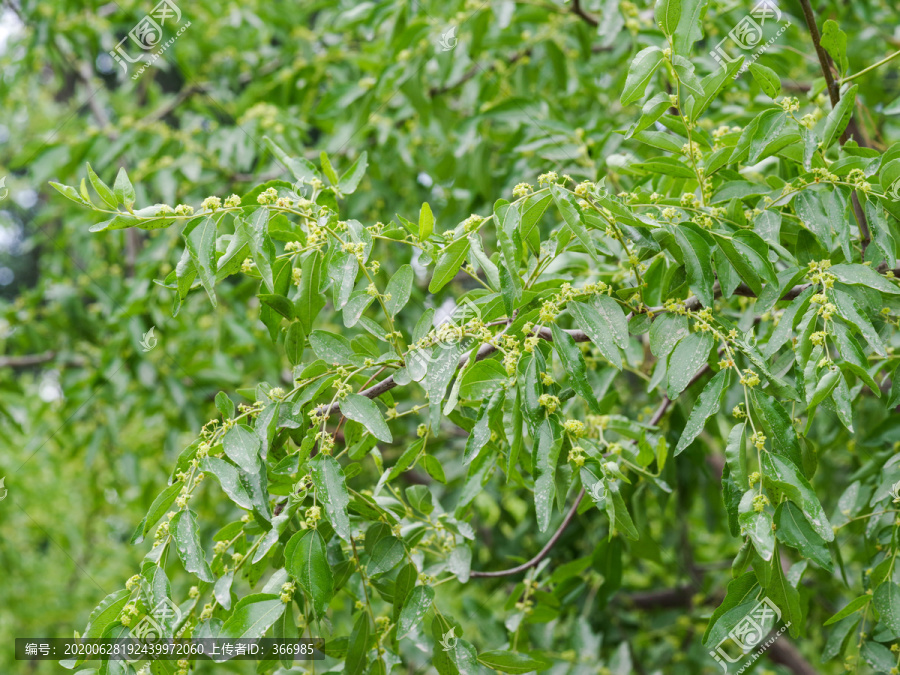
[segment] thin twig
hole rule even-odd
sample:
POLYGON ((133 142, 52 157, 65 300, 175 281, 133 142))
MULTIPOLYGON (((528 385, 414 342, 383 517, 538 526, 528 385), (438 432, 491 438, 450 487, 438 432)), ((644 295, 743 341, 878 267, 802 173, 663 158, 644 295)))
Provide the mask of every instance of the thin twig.
MULTIPOLYGON (((517 574, 539 564, 550 552, 573 519, 585 494, 583 486, 569 511, 556 531, 538 554, 528 561, 513 568, 490 572, 472 571, 470 577, 503 577, 517 574)), ((673 402, 665 395, 662 401, 649 421, 650 426, 657 426, 673 402)), ((698 380, 709 370, 709 366, 705 365, 697 372, 688 385, 689 387, 698 380)))

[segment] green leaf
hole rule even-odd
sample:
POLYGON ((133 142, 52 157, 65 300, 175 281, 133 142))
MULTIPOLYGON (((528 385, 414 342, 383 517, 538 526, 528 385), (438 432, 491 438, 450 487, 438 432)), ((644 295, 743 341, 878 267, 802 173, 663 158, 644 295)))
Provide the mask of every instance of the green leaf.
POLYGON ((154 499, 145 517, 138 526, 133 535, 131 541, 132 544, 136 544, 141 543, 148 532, 169 510, 170 506, 174 503, 183 486, 181 483, 175 483, 164 490, 154 499))
POLYGON ((834 20, 828 19, 824 24, 820 40, 820 44, 827 52, 837 66, 840 78, 845 75, 849 67, 849 62, 847 56, 847 34, 839 28, 839 26, 834 20))
POLYGON ((587 367, 583 355, 572 337, 553 322, 551 325, 554 347, 559 356, 563 366, 569 377, 570 384, 581 397, 587 402, 588 406, 598 414, 602 412, 591 386, 587 378, 587 367))
POLYGON ((335 170, 326 152, 324 150, 320 152, 320 161, 324 175, 332 185, 337 186, 339 182, 339 180, 335 170))
POLYGON ((215 255, 217 222, 210 217, 203 217, 192 221, 185 228, 183 235, 188 250, 197 268, 201 283, 209 296, 213 306, 216 306, 215 284, 216 280, 216 264, 215 255))
POLYGON ((125 205, 129 209, 133 208, 136 198, 135 191, 128 177, 124 167, 120 167, 114 185, 114 193, 117 200, 125 205))
POLYGON ((544 670, 551 667, 552 663, 523 653, 500 650, 495 650, 480 653, 477 658, 478 662, 492 669, 503 673, 522 674, 534 671, 544 670))
POLYGON ((673 400, 679 396, 697 373, 707 362, 710 352, 714 345, 714 338, 710 332, 690 334, 677 345, 669 357, 667 368, 668 377, 667 390, 667 396, 673 400))
POLYGON ((363 151, 359 157, 341 177, 338 183, 338 189, 344 195, 349 195, 355 192, 360 182, 364 176, 368 165, 368 156, 366 151, 363 151))
POLYGON ((223 443, 225 454, 243 470, 248 473, 252 474, 259 472, 259 452, 261 443, 257 434, 248 425, 235 425, 224 434, 223 443))
POLYGON ((204 457, 200 462, 200 469, 205 473, 211 474, 217 478, 223 490, 234 503, 245 509, 252 509, 253 505, 251 496, 242 482, 239 470, 227 461, 213 457, 204 457))
POLYGON ((562 443, 563 435, 559 423, 552 418, 545 418, 537 430, 535 441, 534 460, 534 494, 536 513, 539 530, 543 532, 549 527, 552 506, 556 492, 556 469, 562 443))
POLYGON ((831 267, 828 271, 833 274, 842 282, 846 284, 867 287, 889 294, 900 294, 900 287, 890 281, 869 266, 858 264, 839 264, 831 267))
POLYGON ((729 369, 722 369, 707 383, 694 406, 674 452, 675 457, 692 443, 702 431, 708 419, 718 412, 722 395, 728 385, 729 379, 729 369))
POLYGON ((807 410, 817 405, 830 395, 837 384, 841 377, 840 369, 836 367, 829 368, 818 382, 812 396, 807 405, 807 410))
POLYGON ((858 89, 858 85, 852 85, 850 89, 843 95, 838 103, 831 111, 826 118, 822 135, 823 140, 821 144, 822 150, 827 150, 839 137, 848 125, 853 112, 856 97, 858 89))
POLYGON ((364 425, 369 432, 379 440, 384 442, 391 443, 393 439, 387 424, 383 416, 374 401, 362 395, 352 393, 340 402, 341 412, 348 418, 364 425))
POLYGON ((83 638, 101 638, 108 627, 117 622, 122 610, 130 598, 131 592, 125 589, 121 589, 106 596, 90 614, 88 624, 82 635, 83 638))
POLYGON ((350 537, 350 524, 348 510, 349 496, 345 482, 345 476, 339 464, 332 456, 320 454, 310 461, 311 473, 317 496, 323 504, 329 521, 337 534, 347 542, 350 537))
POLYGON ((301 280, 299 292, 295 302, 295 314, 301 323, 305 332, 308 336, 312 330, 313 323, 319 312, 326 303, 320 291, 320 280, 322 260, 320 253, 315 252, 304 260, 301 266, 301 280))
POLYGON ((772 562, 770 583, 766 587, 766 595, 781 611, 782 619, 790 628, 790 633, 793 638, 799 636, 803 618, 800 606, 799 592, 787 579, 782 567, 780 549, 776 549, 772 562))
POLYGON ((576 325, 588 336, 604 357, 615 367, 620 371, 622 366, 622 352, 628 347, 628 328, 625 315, 620 305, 611 297, 603 295, 594 295, 586 302, 570 302, 567 306, 576 325))
POLYGON ((288 156, 286 152, 279 147, 270 137, 264 135, 263 140, 269 147, 278 162, 290 171, 296 181, 307 183, 313 178, 318 176, 318 172, 313 164, 304 158, 293 158, 288 156))
POLYGON ((315 330, 310 333, 309 338, 310 345, 318 358, 332 365, 346 365, 351 364, 361 367, 364 360, 362 356, 356 354, 346 337, 322 330, 315 330))
POLYGON ((285 564, 288 571, 310 598, 316 615, 322 617, 334 594, 334 579, 333 570, 327 559, 325 540, 317 530, 310 529, 305 531, 299 531, 291 537, 284 549, 285 564))
POLYGON ((113 192, 99 177, 94 171, 90 164, 91 163, 87 163, 87 169, 89 180, 103 202, 109 209, 116 210, 118 206, 118 201, 113 192))
POLYGON ((892 581, 884 581, 875 590, 873 600, 875 609, 879 612, 880 621, 886 625, 894 636, 900 634, 900 585, 892 581))
POLYGON ((684 227, 675 227, 674 232, 675 239, 681 251, 687 273, 688 283, 692 291, 697 295, 704 307, 710 307, 713 302, 713 287, 715 280, 712 268, 712 257, 710 247, 704 238, 690 228, 684 227))
POLYGON ((425 616, 431 607, 434 597, 434 589, 429 586, 420 585, 414 587, 405 601, 399 616, 397 631, 397 639, 401 639, 407 635, 417 626, 421 624, 425 616))
POLYGON ((718 645, 737 622, 743 619, 749 609, 757 604, 757 597, 760 590, 756 575, 752 572, 747 572, 727 583, 725 598, 722 603, 712 614, 702 640, 703 645, 718 645))
POLYGON ((350 636, 344 668, 344 675, 362 675, 366 667, 371 629, 368 612, 363 611, 359 612, 350 636))
POLYGON ((429 292, 434 293, 439 291, 456 276, 470 249, 470 243, 467 237, 462 237, 445 247, 439 255, 433 277, 428 288, 429 292))
POLYGON ((285 351, 289 361, 292 366, 296 366, 302 363, 303 354, 305 346, 306 337, 302 323, 294 320, 288 328, 285 337, 285 351))
POLYGON ((421 241, 426 241, 432 233, 435 220, 429 204, 426 202, 422 204, 420 211, 418 227, 418 236, 421 241))
POLYGON ((746 490, 740 502, 738 519, 742 532, 750 537, 758 554, 766 562, 773 558, 775 546, 775 540, 772 515, 768 511, 756 512, 752 500, 759 494, 752 490, 746 490))
POLYGON ((493 214, 501 256, 501 265, 498 271, 505 309, 508 315, 512 315, 521 298, 523 282, 517 272, 520 266, 520 253, 521 244, 519 232, 521 218, 518 205, 509 203, 505 200, 499 200, 495 203, 493 214))
POLYGON ((815 562, 829 572, 833 571, 833 565, 832 560, 824 541, 810 526, 797 506, 791 502, 782 502, 776 509, 774 520, 776 527, 776 535, 779 541, 795 548, 805 557, 815 562))
POLYGON ((414 275, 413 271, 410 265, 404 264, 396 271, 388 283, 385 290, 385 294, 391 297, 385 300, 385 305, 389 314, 393 318, 405 306, 410 297, 413 283, 414 275))
POLYGON ((266 632, 284 612, 286 606, 277 595, 260 593, 246 596, 237 603, 231 615, 222 626, 217 637, 231 639, 257 639, 263 636, 266 632))
POLYGON ((841 317, 859 330, 873 349, 881 356, 886 355, 885 347, 880 337, 870 321, 862 313, 852 296, 837 289, 831 289, 830 296, 837 308, 838 313, 841 317))
POLYGON ((554 184, 550 187, 554 201, 564 221, 586 252, 599 264, 594 244, 585 226, 582 215, 576 206, 570 194, 559 186, 554 184))
POLYGON ((762 423, 766 435, 772 442, 774 451, 791 461, 797 468, 801 468, 802 464, 799 440, 790 417, 781 404, 773 398, 758 390, 753 390, 751 399, 755 413, 762 423))
POLYGON ((777 98, 781 90, 781 82, 779 76, 771 69, 758 63, 753 63, 749 66, 749 70, 754 79, 760 86, 764 93, 772 99, 777 98))
POLYGON ((178 555, 186 571, 195 575, 202 581, 213 583, 215 579, 207 562, 200 543, 196 512, 189 510, 181 510, 171 519, 169 528, 170 533, 174 533, 174 541, 178 555))
POLYGON ((766 483, 779 489, 789 499, 798 505, 814 531, 827 542, 834 541, 834 532, 818 498, 809 483, 796 466, 778 455, 768 452, 762 452, 762 467, 763 479, 766 483))
POLYGON ((662 50, 655 46, 651 46, 640 51, 631 62, 622 95, 620 101, 623 106, 629 105, 643 97, 647 86, 658 67, 664 59, 662 50))
POLYGON ((657 23, 665 35, 670 36, 675 35, 681 17, 682 9, 682 0, 656 0, 655 7, 655 17, 657 23))
POLYGON ((504 389, 497 389, 484 403, 478 414, 477 420, 467 440, 463 456, 463 464, 467 465, 475 459, 486 444, 490 441, 492 433, 490 424, 505 400, 505 393, 504 389))
POLYGON ((835 623, 858 611, 864 607, 872 600, 872 595, 864 594, 849 602, 846 606, 823 623, 824 627, 835 623))
POLYGON ((709 0, 679 0, 681 7, 677 26, 673 34, 673 44, 675 54, 688 57, 694 43, 703 37, 702 19, 706 12, 709 0))

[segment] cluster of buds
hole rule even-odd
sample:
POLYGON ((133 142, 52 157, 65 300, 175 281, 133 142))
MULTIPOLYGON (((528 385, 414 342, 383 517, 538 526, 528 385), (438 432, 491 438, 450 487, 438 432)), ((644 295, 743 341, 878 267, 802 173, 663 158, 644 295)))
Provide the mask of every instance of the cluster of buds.
POLYGON ((567 419, 564 424, 564 430, 568 433, 576 437, 580 437, 584 435, 585 431, 585 424, 579 420, 567 419))
POLYGON ((220 208, 222 203, 220 197, 210 196, 203 200, 200 206, 205 210, 214 212, 220 208))
POLYGON ((363 256, 365 245, 361 242, 357 243, 351 242, 342 243, 342 251, 353 254, 359 262, 364 262, 363 256))
POLYGON ((123 608, 118 619, 125 627, 130 626, 133 620, 139 613, 139 611, 134 603, 128 603, 123 608))
POLYGON ((585 461, 585 455, 584 448, 576 445, 571 448, 568 454, 567 459, 574 464, 579 467, 583 466, 585 461))
POLYGON ((779 103, 783 110, 788 113, 799 111, 800 107, 799 100, 795 97, 791 97, 785 96, 779 103))
POLYGON ((560 404, 559 398, 555 396, 547 394, 542 394, 538 400, 539 406, 546 408, 548 414, 551 414, 556 411, 560 404))
POLYGON ((831 262, 827 260, 817 262, 811 260, 808 265, 809 269, 806 275, 807 279, 816 284, 821 284, 826 289, 832 288, 836 279, 835 275, 827 271, 831 266, 831 262))
POLYGON ((661 214, 662 218, 668 221, 672 221, 679 217, 679 211, 675 208, 671 207, 667 207, 662 210, 661 214))
POLYGON ((828 336, 828 332, 823 330, 815 332, 810 335, 810 340, 813 345, 821 346, 825 344, 826 337, 828 336))
POLYGON ((316 439, 319 443, 319 449, 322 454, 330 455, 334 447, 335 443, 334 437, 328 431, 321 431, 316 434, 316 439))
POLYGON ((747 417, 747 413, 744 406, 744 403, 740 403, 734 406, 732 412, 733 417, 737 419, 743 419, 747 417))
POLYGON ((871 190, 871 186, 864 172, 860 169, 852 169, 847 176, 847 181, 853 184, 856 189, 867 194, 871 190))
POLYGON ((306 510, 305 517, 305 524, 310 528, 315 528, 317 523, 321 518, 321 510, 319 506, 311 506, 306 510))
POLYGON ((474 232, 480 224, 486 219, 481 216, 476 214, 472 214, 461 223, 466 233, 474 232))
POLYGON ((424 438, 428 432, 428 426, 425 424, 420 424, 417 428, 417 438, 424 438))
POLYGON ((515 198, 520 198, 525 197, 533 192, 533 188, 530 184, 522 182, 524 183, 518 183, 513 189, 512 193, 515 198))
POLYGON ((184 204, 180 204, 175 207, 174 212, 175 216, 189 216, 193 215, 194 211, 193 207, 189 205, 184 204))
POLYGON ((760 379, 757 373, 751 369, 745 369, 739 383, 752 389, 753 388, 760 384, 760 379))
POLYGON ((767 439, 765 435, 761 432, 755 432, 751 435, 750 440, 758 450, 763 450, 767 439))
POLYGON ((766 506, 770 504, 769 500, 764 494, 759 494, 754 497, 752 502, 753 508, 755 512, 760 513, 764 511, 766 506))
POLYGON ((539 185, 544 185, 557 184, 559 179, 558 173, 552 171, 540 175, 538 178, 539 185))
POLYGON ((748 478, 749 486, 751 489, 760 481, 761 477, 760 473, 755 471, 750 474, 748 478))
POLYGON ((812 170, 814 177, 813 182, 818 183, 822 182, 835 183, 840 180, 838 176, 827 169, 823 167, 817 167, 812 170))
POLYGON ((261 205, 267 205, 274 204, 278 198, 277 190, 273 187, 268 188, 257 196, 257 202, 261 205))
POLYGON ((682 152, 685 156, 694 161, 699 161, 702 157, 702 151, 699 145, 696 141, 692 141, 684 144, 681 149, 682 152))
POLYGON ((293 597, 295 591, 295 587, 293 583, 288 582, 283 584, 281 588, 280 600, 284 604, 289 604, 293 597))

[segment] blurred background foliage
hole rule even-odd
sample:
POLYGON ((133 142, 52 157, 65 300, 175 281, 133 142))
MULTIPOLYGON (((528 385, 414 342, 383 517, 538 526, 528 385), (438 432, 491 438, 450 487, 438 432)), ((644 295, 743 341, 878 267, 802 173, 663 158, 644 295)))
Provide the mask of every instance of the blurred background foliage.
MULTIPOLYGON (((489 213, 492 202, 547 169, 627 188, 639 173, 629 167, 649 151, 621 134, 636 117, 618 103, 629 61, 640 48, 660 41, 650 2, 541 0, 232 2, 197 0, 179 5, 189 26, 159 61, 134 81, 108 54, 151 7, 147 0, 114 2, 9 0, 0 13, 0 171, 6 178, 0 215, 0 468, 10 494, 0 505, 0 672, 19 672, 10 652, 14 636, 67 636, 85 624, 87 610, 135 571, 144 549, 126 546, 134 527, 163 485, 177 452, 215 412, 213 398, 218 391, 284 381, 288 363, 259 320, 254 284, 235 280, 219 286, 219 308, 212 310, 203 294, 193 294, 173 318, 171 292, 153 283, 166 275, 181 245, 178 231, 89 233, 94 216, 57 195, 46 182, 79 183, 88 161, 108 183, 123 166, 138 187, 137 204, 197 202, 210 195, 226 196, 283 173, 261 140, 265 134, 295 154, 315 160, 324 149, 342 169, 367 150, 370 168, 346 215, 370 223, 401 215, 414 220, 422 201, 429 201, 444 228, 474 213, 489 213), (152 325, 159 345, 146 353, 139 343, 152 325)), ((889 1, 818 2, 819 17, 836 19, 850 38, 851 71, 857 71, 900 45, 896 5, 889 1)), ((779 2, 793 24, 762 61, 782 75, 787 92, 830 107, 821 93, 821 74, 797 5, 779 2)), ((864 132, 876 148, 900 137, 900 83, 893 63, 860 78, 864 132)), ((747 74, 706 115, 721 124, 743 125, 768 102, 747 74)), ((502 504, 508 513, 486 553, 503 558, 533 549, 531 522, 514 517, 526 507, 510 495, 502 504)), ((712 1, 705 16, 706 39, 696 48, 698 69, 709 73, 716 65, 707 53, 751 5, 712 1)), ((486 632, 503 630, 489 608, 501 599, 486 595, 465 610, 486 632)), ((677 619, 669 613, 644 624, 647 641, 677 619)), ((476 500, 488 523, 500 519, 496 500, 476 500)), ((722 558, 720 534, 702 541, 711 559, 722 558)), ((210 498, 200 520, 212 521, 226 506, 210 498)), ((704 476, 696 486, 718 500, 718 480, 704 476)), ((632 408, 653 404, 635 390, 632 408)), ((708 513, 695 512, 691 526, 701 527, 708 513)), ((35 672, 57 672, 57 664, 47 661, 35 672)), ((623 612, 624 626, 646 620, 623 612)), ((574 636, 572 649, 592 636, 574 636)), ((639 587, 651 579, 627 579, 639 587)))

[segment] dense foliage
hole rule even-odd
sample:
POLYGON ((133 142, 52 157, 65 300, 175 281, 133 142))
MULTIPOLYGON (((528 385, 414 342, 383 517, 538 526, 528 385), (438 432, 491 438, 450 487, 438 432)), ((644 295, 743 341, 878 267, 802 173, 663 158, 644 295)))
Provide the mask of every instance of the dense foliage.
MULTIPOLYGON (((29 133, 8 157, 13 203, 3 216, 28 235, 9 264, 19 281, 5 311, 4 430, 11 441, 0 456, 7 478, 0 561, 19 585, 0 588, 4 634, 66 634, 126 637, 162 599, 174 601, 181 619, 161 627, 170 636, 323 637, 321 672, 633 672, 734 672, 753 659, 718 648, 763 600, 774 610, 762 630, 786 629, 753 667, 793 672, 889 672, 900 663, 899 502, 898 252, 900 193, 896 65, 888 51, 898 12, 885 2, 728 6, 702 0, 552 4, 504 2, 312 4, 290 9, 259 3, 223 8, 201 2, 180 8, 189 24, 160 62, 136 75, 105 56, 150 7, 88 10, 27 4, 16 13, 26 26, 3 55, 5 104, 29 133), (758 57, 734 44, 736 27, 761 14, 767 49, 758 57)), ((147 663, 151 673, 214 672, 208 661, 147 663)), ((144 664, 69 662, 76 672, 132 673, 144 664)), ((289 672, 289 662, 216 666, 231 672, 289 672)))

